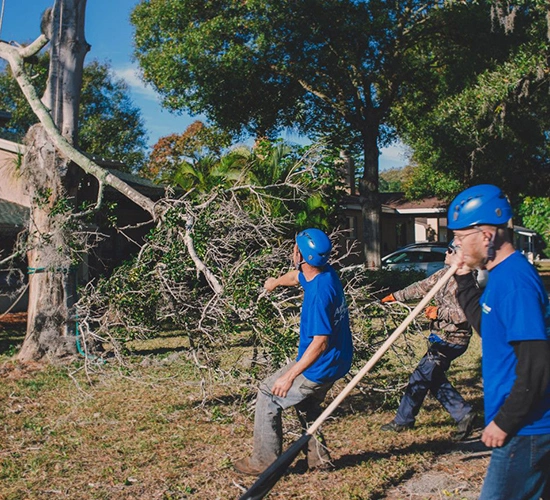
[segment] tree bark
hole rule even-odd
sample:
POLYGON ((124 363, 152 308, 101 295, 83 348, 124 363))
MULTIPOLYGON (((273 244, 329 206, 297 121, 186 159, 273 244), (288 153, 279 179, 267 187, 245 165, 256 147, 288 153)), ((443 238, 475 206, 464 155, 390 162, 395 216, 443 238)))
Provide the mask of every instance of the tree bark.
MULTIPOLYGON (((53 360, 76 353, 75 321, 72 310, 76 297, 76 285, 71 264, 74 259, 70 230, 67 223, 67 213, 61 208, 76 201, 76 166, 70 164, 69 158, 61 155, 41 125, 35 125, 28 133, 26 139, 28 148, 23 161, 23 173, 29 181, 31 204, 28 259, 29 273, 29 301, 26 337, 18 357, 20 361, 38 360, 46 356, 53 360)), ((70 144, 76 144, 78 124, 78 113, 84 58, 89 49, 84 34, 84 25, 86 0, 61 0, 55 2, 53 9, 45 12, 41 27, 51 42, 50 65, 48 84, 42 100, 61 135, 70 144)))
POLYGON ((70 234, 66 225, 66 216, 62 213, 56 213, 59 202, 65 195, 62 172, 66 169, 65 161, 60 159, 56 150, 41 125, 34 125, 28 133, 26 139, 29 143, 29 147, 23 159, 22 174, 28 179, 31 198, 31 211, 27 255, 29 271, 29 299, 26 337, 17 358, 22 362, 41 360, 45 355, 51 360, 58 359, 76 353, 74 322, 71 322, 71 308, 75 299, 75 289, 71 274, 70 234))
POLYGON ((43 29, 47 29, 46 23, 51 22, 50 38, 51 50, 48 83, 42 101, 50 111, 53 120, 63 136, 73 145, 77 146, 77 137, 80 97, 82 84, 84 60, 86 55, 90 48, 85 39, 85 16, 86 0, 64 0, 56 2, 50 14, 46 13, 43 18, 43 29))
POLYGON ((379 186, 378 172, 379 166, 379 151, 377 142, 378 136, 378 124, 371 124, 366 126, 363 132, 364 158, 364 170, 363 175, 359 182, 359 192, 362 212, 363 230, 363 238, 362 243, 366 266, 373 269, 379 268, 381 263, 380 248, 380 203, 378 190, 379 186))

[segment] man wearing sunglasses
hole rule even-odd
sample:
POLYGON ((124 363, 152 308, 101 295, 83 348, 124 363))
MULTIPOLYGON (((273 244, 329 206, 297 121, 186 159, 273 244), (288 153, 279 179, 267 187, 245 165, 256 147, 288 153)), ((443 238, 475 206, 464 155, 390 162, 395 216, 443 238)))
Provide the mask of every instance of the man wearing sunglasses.
POLYGON ((486 446, 493 448, 491 459, 481 492, 480 500, 527 500, 550 499, 550 309, 548 294, 536 270, 521 253, 514 249, 507 225, 513 215, 510 204, 500 189, 492 185, 478 185, 463 191, 451 203, 448 213, 448 228, 453 230, 458 250, 451 260, 459 268, 455 276, 458 287, 457 297, 469 321, 482 337, 482 371, 484 387, 485 426, 481 440, 486 446), (482 266, 490 272, 488 282, 483 292, 477 289, 470 270, 482 266))

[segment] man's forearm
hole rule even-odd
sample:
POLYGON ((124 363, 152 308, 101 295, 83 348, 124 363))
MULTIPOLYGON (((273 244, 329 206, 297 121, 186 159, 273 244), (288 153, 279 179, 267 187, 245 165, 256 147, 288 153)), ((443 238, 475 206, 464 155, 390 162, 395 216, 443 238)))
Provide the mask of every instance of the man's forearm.
POLYGON ((279 286, 283 286, 287 287, 296 286, 299 284, 299 270, 292 270, 277 278, 270 277, 266 281, 264 285, 265 289, 270 292, 279 286))
POLYGON ((503 430, 509 434, 515 433, 519 429, 526 415, 544 398, 547 388, 550 383, 550 341, 523 341, 513 346, 518 360, 516 371, 516 379, 509 395, 494 419, 495 423, 503 430))
POLYGON ((317 360, 326 349, 328 345, 328 338, 325 336, 315 336, 312 341, 298 362, 297 362, 284 374, 276 380, 271 390, 272 390, 273 394, 280 397, 286 397, 291 386, 296 378, 317 361, 317 360))
POLYGON ((290 372, 293 376, 295 378, 302 373, 316 362, 326 349, 328 346, 328 336, 315 336, 313 340, 297 363, 292 368, 290 372))

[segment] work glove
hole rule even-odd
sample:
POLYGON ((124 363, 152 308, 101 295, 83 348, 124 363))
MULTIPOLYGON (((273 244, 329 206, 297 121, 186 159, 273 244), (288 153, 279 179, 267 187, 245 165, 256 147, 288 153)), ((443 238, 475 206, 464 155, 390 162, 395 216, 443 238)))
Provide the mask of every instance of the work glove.
POLYGON ((381 303, 395 302, 396 300, 393 294, 390 294, 381 299, 381 303))
POLYGON ((425 310, 425 315, 428 319, 432 320, 436 320, 437 318, 437 306, 427 306, 425 310))

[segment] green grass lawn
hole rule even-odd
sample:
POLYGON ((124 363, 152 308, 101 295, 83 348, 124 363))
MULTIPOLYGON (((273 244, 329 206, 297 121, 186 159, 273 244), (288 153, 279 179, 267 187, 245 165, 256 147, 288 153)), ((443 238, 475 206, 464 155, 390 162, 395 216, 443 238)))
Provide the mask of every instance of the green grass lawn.
MULTIPOLYGON (((169 332, 154 341, 136 342, 124 366, 113 361, 87 368, 80 361, 68 367, 20 366, 11 359, 25 332, 20 328, 0 330, 0 443, 0 500, 85 499, 236 499, 254 479, 237 474, 232 467, 232 461, 251 451, 255 383, 229 378, 221 370, 207 372, 199 370, 194 363, 185 337, 169 332)), ((439 468, 449 477, 461 476, 474 490, 479 489, 484 472, 466 457, 461 464, 471 469, 459 469, 447 459, 455 446, 451 439, 455 424, 434 399, 428 398, 419 415, 415 429, 397 435, 380 432, 379 427, 393 418, 400 394, 387 391, 392 381, 405 380, 414 365, 402 366, 394 363, 389 371, 382 361, 380 370, 368 375, 358 390, 354 390, 323 427, 336 469, 330 472, 307 473, 303 459, 298 459, 270 493, 269 499, 330 499, 351 500, 388 498, 388 492, 419 474, 439 468)), ((468 352, 453 363, 449 377, 478 412, 482 412, 482 390, 480 378, 480 341, 475 336, 468 352)), ((285 446, 299 437, 297 419, 288 411, 285 417, 285 446)), ((394 496, 390 498, 462 498, 460 491, 440 489, 431 496, 394 496)), ((242 353, 232 349, 220 363, 221 368, 242 361, 242 353)), ((550 261, 536 265, 550 291, 550 261)), ((420 336, 412 341, 416 348, 416 361, 423 353, 426 344, 420 336)), ((326 402, 333 399, 348 381, 339 381, 326 402)), ((396 359, 390 350, 383 359, 396 359)))
MULTIPOLYGON (((25 368, 17 365, 6 355, 0 356, 0 372, 2 376, 0 416, 0 500, 39 499, 236 499, 253 483, 253 478, 237 474, 232 467, 233 460, 249 453, 251 448, 254 389, 249 384, 198 370, 185 349, 178 352, 130 357, 126 367, 108 363, 87 371, 81 363, 69 367, 25 368)), ((371 388, 378 377, 392 374, 369 374, 362 392, 355 390, 323 427, 336 467, 335 471, 307 473, 303 459, 296 461, 270 494, 269 499, 369 499, 386 498, 386 492, 418 473, 428 470, 452 449, 453 422, 435 400, 429 398, 420 413, 416 429, 397 435, 379 432, 379 426, 393 418, 397 398, 388 398, 371 388)), ((449 375, 478 410, 481 406, 481 389, 479 375, 479 341, 475 338, 468 353, 454 363, 449 375)), ((288 411, 285 420, 286 444, 290 443, 299 436, 296 417, 288 411)), ((471 481, 477 488, 482 478, 473 473, 471 481)), ((331 400, 344 385, 344 380, 332 391, 331 400)), ((461 498, 460 494, 447 491, 445 498, 461 498)), ((419 354, 425 347, 421 340, 418 346, 419 354)))

